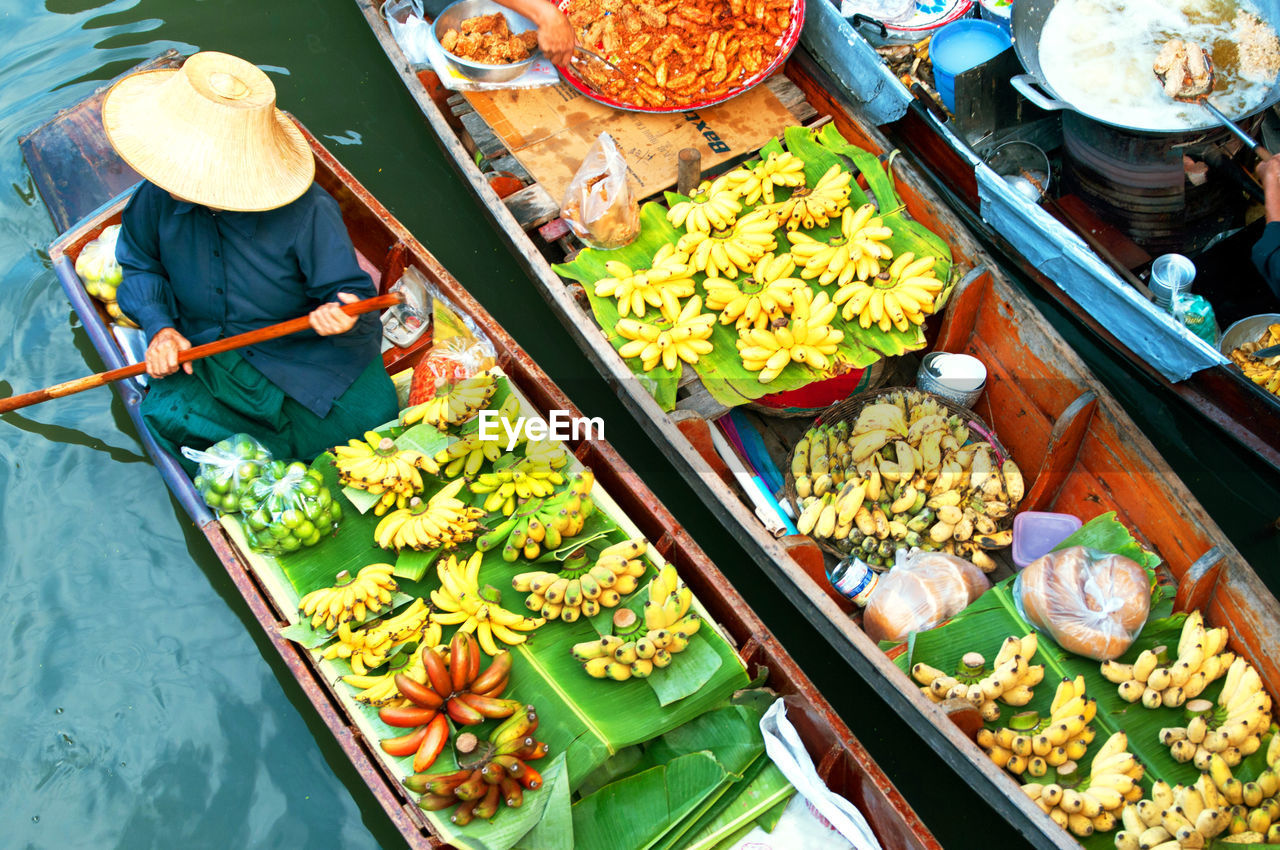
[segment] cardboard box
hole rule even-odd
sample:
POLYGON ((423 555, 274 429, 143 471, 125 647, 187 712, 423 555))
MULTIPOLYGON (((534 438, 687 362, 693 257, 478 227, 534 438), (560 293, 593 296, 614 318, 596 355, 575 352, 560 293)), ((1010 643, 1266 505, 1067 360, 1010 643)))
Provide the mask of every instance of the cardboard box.
POLYGON ((640 189, 641 198, 675 186, 678 151, 689 146, 700 150, 704 172, 729 159, 753 151, 797 121, 768 88, 762 84, 718 106, 693 112, 645 113, 617 110, 587 98, 566 84, 553 87, 465 93, 467 100, 518 160, 557 202, 600 132, 609 132, 626 158, 629 170, 640 189))

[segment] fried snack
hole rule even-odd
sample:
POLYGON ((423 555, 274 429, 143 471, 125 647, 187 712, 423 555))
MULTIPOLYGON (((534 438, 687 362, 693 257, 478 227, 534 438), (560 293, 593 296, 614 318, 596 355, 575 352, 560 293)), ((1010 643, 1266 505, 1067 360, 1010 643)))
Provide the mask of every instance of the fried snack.
POLYGON ((1245 343, 1231 352, 1229 356, 1232 362, 1238 366, 1251 381, 1280 396, 1280 354, 1261 361, 1247 355, 1252 352, 1274 345, 1280 344, 1280 323, 1270 325, 1259 340, 1245 343))
POLYGON ((579 43, 600 53, 619 69, 616 73, 602 66, 586 65, 577 69, 599 91, 622 102, 639 107, 674 108, 730 94, 752 76, 768 67, 780 53, 783 37, 791 23, 793 0, 667 0, 656 4, 618 0, 571 0, 566 12, 578 35, 579 43))
POLYGON ((477 63, 497 65, 519 62, 528 58, 537 46, 537 30, 530 30, 515 34, 511 33, 506 19, 501 12, 462 20, 460 30, 448 29, 441 39, 441 46, 452 55, 477 63))

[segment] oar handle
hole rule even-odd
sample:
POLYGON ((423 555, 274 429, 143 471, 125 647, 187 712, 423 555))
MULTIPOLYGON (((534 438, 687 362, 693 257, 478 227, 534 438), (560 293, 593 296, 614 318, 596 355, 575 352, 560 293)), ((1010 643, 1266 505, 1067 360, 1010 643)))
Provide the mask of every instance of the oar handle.
MULTIPOLYGON (((0 399, 0 413, 8 412, 48 400, 63 397, 101 386, 111 382, 140 375, 146 372, 145 362, 86 376, 38 390, 0 399)), ((178 353, 179 364, 296 333, 309 327, 309 316, 304 316, 191 348, 178 353)), ((397 292, 342 305, 341 310, 348 315, 353 316, 382 310, 404 301, 403 296, 397 292)))

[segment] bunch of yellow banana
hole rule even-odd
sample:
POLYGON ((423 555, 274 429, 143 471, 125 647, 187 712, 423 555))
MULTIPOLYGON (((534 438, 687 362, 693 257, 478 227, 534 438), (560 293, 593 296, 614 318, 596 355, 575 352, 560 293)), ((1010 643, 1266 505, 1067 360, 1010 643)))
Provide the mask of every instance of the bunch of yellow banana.
POLYGON ((1271 698, 1265 691, 1256 669, 1242 658, 1236 658, 1231 664, 1216 706, 1207 700, 1197 699, 1185 704, 1189 719, 1185 726, 1163 728, 1160 732, 1160 742, 1169 747, 1172 757, 1179 762, 1193 761, 1198 769, 1207 770, 1211 759, 1216 753, 1232 768, 1261 747, 1262 737, 1271 724, 1271 698))
POLYGON ((526 608, 549 620, 560 619, 566 622, 574 622, 581 616, 594 616, 603 608, 615 608, 624 596, 633 592, 646 569, 645 563, 638 558, 646 551, 647 543, 639 538, 613 545, 603 550, 593 565, 585 554, 567 559, 559 572, 537 571, 522 573, 513 577, 513 589, 531 594, 525 600, 526 608))
POLYGON ((743 208, 736 192, 715 186, 704 181, 690 197, 689 201, 681 201, 671 206, 666 215, 667 220, 676 228, 684 227, 687 232, 703 232, 708 233, 714 230, 722 230, 730 228, 743 208))
POLYGON ((348 621, 338 626, 337 641, 326 648, 322 654, 325 659, 343 658, 348 660, 356 676, 365 676, 368 670, 382 666, 402 644, 416 642, 426 646, 438 645, 441 637, 441 625, 434 620, 432 612, 423 599, 418 598, 402 612, 394 617, 375 623, 364 629, 352 630, 348 621))
POLYGON ((771 329, 749 328, 740 330, 737 344, 745 369, 759 373, 758 381, 763 384, 773 381, 790 362, 810 365, 817 370, 826 370, 829 365, 828 357, 835 354, 845 335, 829 325, 837 310, 824 291, 815 295, 805 287, 794 290, 792 311, 787 325, 771 329))
POLYGON ((777 215, 789 232, 827 227, 833 217, 848 209, 851 175, 838 164, 830 167, 812 188, 798 186, 788 198, 776 205, 777 215))
POLYGON ((747 205, 753 205, 762 200, 766 204, 774 204, 774 189, 778 186, 795 188, 805 186, 804 161, 789 152, 771 152, 758 164, 752 168, 739 168, 725 174, 720 179, 725 188, 735 193, 747 205))
MULTIPOLYGON (((375 675, 361 675, 351 674, 341 677, 342 681, 358 691, 351 696, 358 702, 377 707, 389 706, 396 707, 410 705, 411 701, 400 692, 395 680, 397 674, 402 674, 420 684, 424 684, 427 676, 421 653, 416 651, 395 655, 387 672, 375 675)), ((437 633, 434 643, 423 642, 422 646, 439 647, 440 638, 437 633)), ((439 631, 438 623, 434 628, 439 631)))
POLYGON ((325 629, 331 631, 340 624, 353 619, 363 621, 367 615, 376 614, 388 608, 398 587, 392 575, 394 568, 391 564, 371 564, 362 568, 354 578, 346 569, 338 573, 333 586, 314 590, 302 597, 299 603, 299 610, 306 616, 311 616, 311 627, 317 629, 323 624, 325 629))
POLYGON ((853 321, 856 316, 862 328, 869 328, 876 324, 883 332, 895 328, 904 332, 914 325, 923 325, 926 316, 934 311, 937 297, 944 284, 934 276, 931 268, 935 260, 931 255, 916 260, 913 253, 907 252, 896 258, 888 270, 882 271, 867 281, 855 281, 840 287, 832 301, 843 305, 842 316, 847 321, 853 321))
POLYGON ((1075 787, 1065 787, 1058 783, 1030 783, 1022 786, 1023 791, 1060 826, 1081 839, 1097 832, 1110 832, 1119 825, 1130 803, 1142 799, 1143 790, 1139 784, 1145 769, 1127 749, 1127 735, 1123 732, 1116 732, 1105 742, 1094 756, 1089 776, 1075 787))
POLYGON ((480 552, 487 552, 502 546, 502 558, 512 564, 522 556, 529 560, 536 560, 545 549, 553 550, 561 546, 564 541, 581 533, 594 508, 590 493, 594 486, 594 477, 590 470, 584 469, 568 477, 566 488, 550 497, 529 499, 518 502, 511 516, 478 538, 475 545, 480 552))
POLYGON ((584 670, 593 677, 624 681, 630 678, 645 678, 651 675, 654 669, 668 666, 675 655, 687 648, 689 640, 698 631, 701 621, 697 615, 688 613, 693 598, 690 589, 680 581, 674 567, 667 563, 650 582, 642 621, 628 608, 620 608, 614 614, 613 633, 599 639, 573 645, 572 654, 578 660, 584 662, 584 670))
POLYGON ((742 284, 710 275, 702 283, 707 292, 705 305, 708 310, 719 311, 720 323, 727 325, 733 322, 738 330, 754 327, 763 329, 775 322, 784 320, 793 307, 793 294, 796 289, 806 287, 803 282, 791 276, 796 267, 792 256, 787 253, 778 254, 766 253, 757 263, 750 277, 744 280, 742 284))
POLYGON ((771 209, 762 207, 741 217, 729 228, 708 233, 690 232, 680 237, 676 245, 677 251, 688 256, 689 267, 695 271, 702 271, 711 276, 736 278, 740 272, 751 272, 760 258, 778 248, 774 233, 778 227, 778 220, 771 209))
POLYGON ((644 322, 628 318, 620 319, 616 326, 617 333, 628 341, 621 346, 618 353, 624 358, 639 357, 645 372, 652 370, 661 362, 665 369, 673 371, 680 360, 695 365, 701 355, 711 352, 713 345, 709 341, 715 321, 715 314, 703 313, 701 296, 694 295, 677 313, 670 313, 664 307, 661 319, 657 322, 644 322), (665 327, 659 322, 666 322, 670 325, 665 327))
POLYGON ((468 506, 455 497, 466 481, 459 477, 425 502, 415 496, 407 508, 393 511, 384 516, 375 529, 375 540, 381 548, 399 551, 407 548, 419 551, 440 548, 451 549, 474 538, 479 525, 478 520, 486 514, 484 510, 468 506))
POLYGON ((595 282, 594 292, 598 296, 616 298, 620 315, 624 317, 633 314, 638 317, 644 315, 650 305, 666 312, 678 312, 678 300, 693 294, 695 287, 692 275, 693 271, 687 264, 688 257, 669 242, 663 245, 654 256, 648 269, 634 270, 617 260, 605 261, 606 269, 611 276, 595 282))
POLYGON ((468 485, 471 492, 488 494, 483 505, 486 512, 493 513, 499 512, 508 517, 515 511, 518 501, 548 496, 555 492, 556 487, 564 483, 565 479, 560 472, 545 465, 528 462, 525 458, 490 473, 483 473, 468 485))
POLYGON ((1163 850, 1199 850, 1224 833, 1232 822, 1230 805, 1207 774, 1202 774, 1193 786, 1171 785, 1161 780, 1153 783, 1149 798, 1139 800, 1122 811, 1122 830, 1114 835, 1115 847, 1119 850, 1150 850, 1159 846, 1163 850))
MULTIPOLYGON (((1141 702, 1146 708, 1176 707, 1198 696, 1208 685, 1227 672, 1236 658, 1233 652, 1225 651, 1228 634, 1226 628, 1205 629, 1202 613, 1197 610, 1188 613, 1179 639, 1177 657, 1170 662, 1166 647, 1144 650, 1131 665, 1108 660, 1102 663, 1101 672, 1108 680, 1118 684, 1119 695, 1128 702, 1141 702)), ((1178 749, 1185 752, 1185 745, 1178 749)))
POLYGON ((1150 799, 1141 800, 1124 819, 1125 831, 1116 836, 1116 848, 1159 848, 1163 850, 1198 849, 1213 844, 1280 844, 1280 780, 1271 766, 1263 770, 1256 781, 1245 783, 1231 776, 1230 768, 1215 755, 1215 762, 1208 773, 1201 774, 1194 786, 1169 785, 1158 781, 1152 786, 1150 799))
POLYGON ((513 394, 508 396, 498 411, 498 422, 490 427, 490 432, 499 434, 498 439, 482 439, 478 431, 462 436, 438 452, 433 458, 445 477, 454 478, 460 475, 474 476, 486 461, 497 462, 503 454, 503 447, 509 439, 509 434, 515 433, 517 445, 527 439, 519 399, 513 394))
MULTIPOLYGON (((872 204, 865 204, 856 211, 846 207, 842 215, 841 234, 826 241, 820 241, 800 232, 790 234, 791 252, 802 267, 801 278, 816 279, 823 285, 835 283, 843 293, 855 281, 865 281, 881 273, 880 260, 892 258, 892 251, 883 241, 893 235, 891 229, 884 226, 880 218, 873 217, 875 209, 872 204)), ((847 294, 836 303, 842 303, 849 298, 847 294)))
MULTIPOLYGON (((1076 763, 1083 758, 1096 732, 1089 724, 1096 715, 1096 701, 1086 698, 1083 676, 1073 680, 1065 679, 1057 687, 1048 718, 1034 711, 1022 711, 1011 718, 1009 726, 993 731, 986 728, 979 730, 976 741, 997 765, 1016 775, 1027 773, 1034 777, 1043 777, 1051 768, 1064 777, 1072 772, 1076 763)), ((1016 686, 1001 696, 1008 703, 1010 696, 1020 701, 1022 695, 1016 686)))
POLYGON ((999 718, 1001 711, 996 700, 1000 700, 1011 706, 1025 706, 1033 696, 1032 688, 1043 680, 1044 666, 1029 664, 1038 649, 1038 639, 1034 632, 1020 638, 1010 636, 1003 641, 992 668, 987 670, 985 659, 980 653, 972 652, 964 654, 954 676, 924 663, 916 663, 911 670, 912 677, 922 685, 921 690, 932 702, 939 703, 952 699, 965 700, 981 711, 984 721, 993 722, 999 718))
POLYGON ((477 551, 464 563, 451 554, 437 563, 437 573, 441 581, 441 587, 431 591, 431 600, 440 612, 435 618, 443 625, 459 625, 462 633, 474 633, 483 651, 492 656, 500 652, 494 638, 511 646, 526 642, 529 632, 544 624, 545 619, 524 617, 500 606, 501 595, 495 588, 486 585, 482 590, 478 584, 483 553, 477 551))
MULTIPOLYGON (((1267 765, 1252 782, 1245 782, 1231 775, 1231 768, 1219 754, 1212 754, 1207 772, 1202 773, 1193 790, 1198 792, 1199 800, 1179 799, 1179 785, 1173 789, 1161 782, 1152 787, 1150 800, 1142 800, 1138 812, 1147 831, 1142 836, 1151 840, 1161 837, 1155 827, 1159 827, 1168 835, 1161 840, 1176 842, 1172 846, 1203 847, 1210 838, 1217 838, 1221 844, 1280 844, 1280 778, 1276 771, 1276 760, 1280 758, 1280 736, 1272 735, 1266 753, 1267 765), (1181 805, 1181 818, 1170 818, 1168 814, 1181 805), (1196 803, 1201 804, 1203 814, 1196 809, 1196 803)), ((1138 831, 1126 824, 1126 831, 1138 831)))
POLYGON ((351 439, 347 445, 334 447, 335 466, 339 479, 344 485, 364 490, 381 497, 374 507, 375 515, 383 515, 392 507, 405 507, 412 496, 424 488, 420 469, 433 474, 439 472, 439 466, 433 459, 414 450, 397 449, 393 440, 370 431, 365 433, 365 440, 351 439))
POLYGON ((469 420, 487 405, 497 389, 496 375, 491 372, 484 372, 447 386, 442 393, 427 401, 402 411, 400 421, 405 427, 420 422, 426 422, 443 431, 452 425, 457 425, 469 420))

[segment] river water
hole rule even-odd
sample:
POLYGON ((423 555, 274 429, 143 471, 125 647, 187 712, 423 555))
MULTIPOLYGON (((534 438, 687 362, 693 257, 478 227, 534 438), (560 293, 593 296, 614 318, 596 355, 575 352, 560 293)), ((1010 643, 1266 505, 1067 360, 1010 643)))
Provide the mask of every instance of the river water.
MULTIPOLYGON (((143 453, 121 404, 105 387, 4 416, 0 429, 0 610, 0 642, 8 648, 0 690, 0 846, 15 848, 396 848, 404 845, 276 655, 201 535, 171 498, 143 453)), ((275 81, 281 105, 296 114, 490 309, 589 416, 603 416, 607 435, 740 588, 948 847, 1018 846, 1019 841, 933 756, 789 606, 776 605, 777 593, 686 487, 563 333, 451 169, 350 0, 208 0, 0 1, 0 185, 0 376, 5 394, 38 388, 102 368, 50 270, 45 248, 56 234, 23 166, 18 137, 128 67, 170 48, 226 50, 263 66, 275 81)), ((1044 310, 1123 401, 1201 501, 1275 590, 1280 543, 1269 525, 1280 512, 1280 481, 1171 398, 1135 380, 1047 303, 1044 310)))

